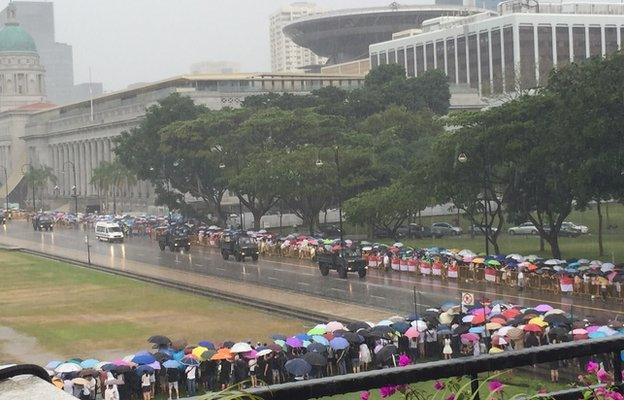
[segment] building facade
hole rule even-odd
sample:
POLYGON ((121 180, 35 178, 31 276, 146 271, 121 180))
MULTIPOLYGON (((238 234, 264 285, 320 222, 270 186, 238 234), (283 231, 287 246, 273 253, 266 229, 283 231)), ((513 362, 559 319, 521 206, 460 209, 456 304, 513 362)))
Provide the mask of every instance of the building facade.
MULTIPOLYGON (((9 193, 17 187, 23 175, 20 166, 28 162, 35 166, 50 166, 58 178, 57 188, 49 187, 47 197, 56 199, 58 204, 68 204, 75 183, 81 209, 88 205, 98 204, 98 189, 90 184, 92 172, 101 162, 114 160, 114 138, 138 125, 144 117, 146 109, 172 93, 180 93, 211 109, 219 109, 226 106, 238 107, 247 96, 273 92, 303 94, 325 86, 334 86, 351 89, 363 86, 363 77, 350 75, 270 74, 229 74, 225 75, 192 75, 178 77, 98 97, 91 102, 87 101, 35 111, 29 110, 16 110, 0 113, 0 149, 6 148, 12 160, 9 164, 9 193), (72 163, 76 168, 76 183, 67 169, 72 163)), ((119 196, 126 205, 126 210, 134 208, 143 209, 153 203, 153 189, 145 181, 123 189, 119 196)))
POLYGON ((604 56, 621 49, 624 36, 624 5, 604 5, 609 12, 588 14, 586 9, 541 6, 540 12, 528 12, 521 8, 508 7, 504 3, 498 6, 503 15, 498 16, 488 13, 437 23, 433 20, 420 34, 369 46, 371 67, 389 63, 397 63, 404 66, 408 76, 417 76, 428 70, 435 69, 443 70, 452 84, 464 84, 477 89, 482 97, 538 87, 547 83, 550 71, 554 68, 596 56, 604 56))
POLYGON ((324 11, 313 3, 302 2, 298 2, 282 8, 270 16, 270 26, 271 72, 301 72, 303 66, 324 64, 326 59, 319 57, 308 49, 297 45, 288 37, 283 33, 283 28, 291 22, 305 16, 317 14, 324 11))

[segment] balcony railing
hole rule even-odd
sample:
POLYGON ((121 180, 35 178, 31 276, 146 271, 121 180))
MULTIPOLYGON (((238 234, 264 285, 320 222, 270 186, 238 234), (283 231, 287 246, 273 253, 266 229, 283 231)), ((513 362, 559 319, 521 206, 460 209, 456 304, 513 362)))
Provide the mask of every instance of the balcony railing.
MULTIPOLYGON (((622 363, 620 354, 624 347, 624 336, 613 336, 606 338, 571 342, 488 355, 417 364, 404 367, 391 368, 317 379, 280 384, 252 389, 250 393, 264 399, 277 400, 308 399, 369 390, 391 385, 399 385, 457 377, 468 376, 472 381, 471 387, 476 400, 479 400, 478 391, 478 373, 498 371, 549 362, 603 354, 611 354, 615 384, 622 390, 622 363)), ((578 399, 583 388, 547 394, 545 397, 561 400, 568 399, 578 399)))

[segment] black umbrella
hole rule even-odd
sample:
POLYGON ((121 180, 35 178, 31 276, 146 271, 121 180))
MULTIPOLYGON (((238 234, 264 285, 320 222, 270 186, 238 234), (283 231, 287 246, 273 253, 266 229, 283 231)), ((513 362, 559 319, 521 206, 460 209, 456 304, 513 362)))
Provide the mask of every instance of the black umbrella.
POLYGON ((344 332, 339 336, 337 337, 341 337, 345 339, 351 344, 361 344, 364 340, 364 338, 358 334, 353 332, 344 332))
POLYGON ((81 371, 80 371, 78 375, 80 377, 84 377, 91 376, 93 377, 98 376, 98 372, 93 369, 85 369, 81 371))
POLYGON ((117 365, 119 366, 114 366, 116 367, 112 370, 114 371, 121 374, 131 371, 131 367, 126 365, 117 365))
POLYGON ((550 325, 556 325, 560 326, 563 325, 568 324, 571 322, 570 321, 565 315, 561 314, 552 314, 544 317, 544 321, 548 323, 550 325))
POLYGON ((235 343, 231 341, 227 341, 223 343, 223 347, 226 348, 231 348, 233 347, 235 343))
POLYGON ((162 363, 163 362, 172 359, 172 356, 169 354, 165 352, 158 352, 154 354, 154 357, 157 361, 162 363))
POLYGON ((461 324, 463 325, 459 325, 452 330, 453 334, 457 334, 460 335, 468 332, 471 327, 470 324, 461 324))
POLYGON ((286 371, 293 375, 297 377, 306 375, 312 370, 311 365, 306 361, 300 358, 298 358, 287 361, 284 367, 286 371))
POLYGON ((306 362, 312 366, 317 366, 322 367, 327 365, 327 358, 322 353, 314 352, 309 352, 304 355, 301 358, 306 361, 306 362))
POLYGON ((405 322, 396 322, 398 323, 393 323, 391 326, 392 328, 402 334, 404 334, 411 326, 411 325, 405 322))
POLYGON ((357 322, 352 322, 346 325, 347 329, 352 332, 356 332, 360 329, 369 329, 370 327, 371 326, 367 323, 362 321, 355 321, 357 322))
POLYGON ((312 352, 321 353, 327 353, 328 351, 327 347, 324 345, 320 343, 311 343, 307 348, 308 353, 312 352))
POLYGON ((569 339, 569 335, 567 330, 562 328, 557 327, 559 328, 554 328, 550 329, 548 335, 551 340, 568 341, 569 339))
POLYGON ((152 336, 148 339, 148 343, 150 343, 154 344, 158 346, 168 346, 171 344, 171 340, 167 337, 162 335, 154 335, 156 336, 152 336))
POLYGON ((398 348, 394 345, 390 344, 385 346, 376 353, 375 356, 376 361, 380 363, 384 363, 390 359, 392 358, 392 356, 398 353, 398 348))

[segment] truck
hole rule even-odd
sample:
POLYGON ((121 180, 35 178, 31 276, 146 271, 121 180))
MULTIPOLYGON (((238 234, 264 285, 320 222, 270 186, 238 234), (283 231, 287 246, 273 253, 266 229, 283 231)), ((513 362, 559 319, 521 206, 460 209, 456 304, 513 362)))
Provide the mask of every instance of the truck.
POLYGON ((38 230, 42 231, 44 230, 49 231, 53 231, 54 220, 51 215, 43 214, 38 214, 33 217, 32 221, 33 225, 33 229, 36 231, 38 230))
POLYGON ((236 261, 244 261, 245 257, 251 257, 253 261, 257 261, 259 257, 259 250, 257 245, 249 236, 232 233, 227 233, 222 236, 220 246, 223 259, 228 260, 230 256, 234 256, 236 261))
POLYGON ((171 252, 181 251, 183 249, 190 252, 191 244, 187 228, 183 226, 174 226, 169 228, 166 232, 159 237, 158 241, 160 250, 163 251, 168 247, 171 252))
POLYGON ((330 270, 336 270, 340 278, 346 279, 349 272, 357 273, 360 278, 365 278, 367 271, 367 267, 366 262, 363 258, 359 250, 354 251, 342 250, 344 251, 320 252, 316 252, 316 257, 320 271, 322 276, 327 276, 330 270))

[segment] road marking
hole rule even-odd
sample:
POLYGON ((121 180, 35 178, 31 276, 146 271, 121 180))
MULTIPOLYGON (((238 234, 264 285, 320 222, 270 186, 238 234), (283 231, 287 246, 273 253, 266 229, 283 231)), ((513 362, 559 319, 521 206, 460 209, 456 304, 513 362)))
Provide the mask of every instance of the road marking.
POLYGON ((204 265, 203 264, 195 263, 194 265, 198 267, 203 267, 204 265))

